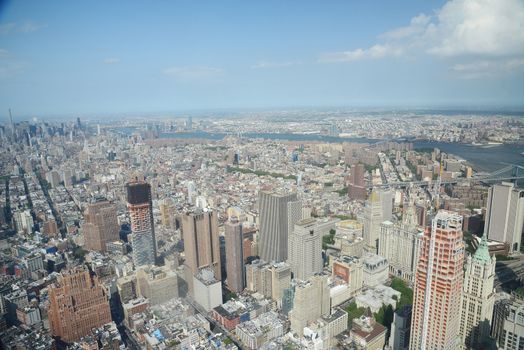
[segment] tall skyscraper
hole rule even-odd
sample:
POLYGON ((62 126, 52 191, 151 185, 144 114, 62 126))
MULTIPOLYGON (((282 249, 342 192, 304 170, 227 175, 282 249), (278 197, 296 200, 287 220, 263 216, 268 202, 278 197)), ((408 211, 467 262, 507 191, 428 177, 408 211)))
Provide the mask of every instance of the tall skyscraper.
POLYGON ((225 223, 225 234, 226 262, 227 284, 230 290, 237 293, 243 291, 245 284, 245 275, 243 251, 243 239, 242 224, 239 222, 237 217, 232 217, 229 221, 225 223))
MULTIPOLYGON (((261 191, 259 197, 260 225, 260 258, 269 262, 281 262, 287 260, 288 246, 288 239, 289 219, 290 213, 288 207, 288 202, 297 202, 297 197, 296 193, 283 194, 261 191)), ((295 217, 295 215, 290 216, 295 217)))
POLYGON ((410 349, 452 350, 461 347, 459 334, 461 299, 463 279, 464 249, 464 244, 462 232, 462 217, 456 213, 440 210, 432 220, 431 230, 428 228, 424 234, 416 276, 412 319, 410 349))
POLYGON ((316 220, 312 218, 301 220, 294 225, 294 230, 289 234, 288 261, 290 264, 295 278, 301 280, 306 280, 315 273, 320 273, 323 267, 322 254, 322 239, 321 235, 317 229, 316 220))
POLYGON ((49 287, 49 305, 48 312, 51 332, 53 336, 60 337, 63 342, 70 343, 78 340, 82 337, 91 334, 92 330, 105 324, 111 322, 111 316, 109 302, 109 297, 106 291, 95 276, 91 276, 89 270, 83 267, 66 272, 62 272, 55 283, 49 287))
POLYGON ((367 201, 364 210, 364 227, 363 238, 368 250, 373 253, 377 254, 378 252, 380 233, 380 226, 383 221, 390 220, 392 215, 392 202, 393 198, 391 192, 387 190, 373 190, 373 191, 367 201))
POLYGON ((131 236, 131 242, 133 250, 133 260, 136 267, 147 265, 154 265, 156 257, 156 244, 152 206, 151 187, 148 183, 142 181, 131 182, 126 185, 127 191, 127 206, 130 218, 132 235, 131 236))
POLYGON ((466 268, 463 287, 461 316, 460 331, 462 342, 470 349, 476 349, 480 348, 480 344, 489 337, 491 328, 491 321, 493 314, 495 291, 493 286, 495 274, 495 257, 490 257, 486 235, 484 235, 478 248, 473 256, 469 256, 466 262, 466 268))
POLYGON ((196 211, 187 213, 182 216, 182 226, 184 243, 185 263, 195 277, 202 268, 209 268, 213 270, 215 275, 215 279, 221 281, 221 274, 220 251, 218 226, 217 215, 215 211, 198 209, 196 211))
POLYGON ((357 200, 365 200, 367 196, 367 191, 365 185, 364 173, 365 173, 364 165, 360 163, 359 164, 355 164, 351 166, 351 170, 348 183, 348 195, 350 199, 357 200))
POLYGON ((519 252, 524 225, 524 189, 515 188, 514 183, 502 182, 501 184, 497 184, 490 188, 488 194, 486 217, 484 232, 490 240, 494 240, 510 244, 510 253, 514 253, 519 252))
POLYGON ((85 245, 84 245, 86 249, 98 251, 106 251, 106 244, 119 239, 119 225, 115 205, 107 201, 100 201, 102 202, 93 203, 88 205, 85 211, 84 216, 85 221, 82 227, 84 235, 85 245))

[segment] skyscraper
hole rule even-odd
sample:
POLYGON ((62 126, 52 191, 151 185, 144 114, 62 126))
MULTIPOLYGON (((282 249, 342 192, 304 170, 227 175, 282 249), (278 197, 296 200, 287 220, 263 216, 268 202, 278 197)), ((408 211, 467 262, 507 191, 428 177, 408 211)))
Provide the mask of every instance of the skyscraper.
POLYGON ((460 331, 461 338, 466 347, 472 349, 479 349, 481 342, 489 337, 491 328, 491 321, 493 314, 495 291, 493 286, 495 274, 495 257, 490 257, 486 235, 484 235, 478 248, 473 256, 469 256, 466 262, 466 268, 463 287, 461 316, 460 331))
POLYGON ((389 345, 392 350, 408 350, 409 348, 410 329, 411 325, 411 321, 412 305, 407 305, 402 308, 398 310, 394 313, 394 317, 393 322, 391 326, 391 334, 389 340, 389 345))
POLYGON ((294 278, 302 280, 306 280, 315 273, 320 273, 323 267, 322 254, 322 239, 321 235, 317 229, 316 220, 312 218, 301 220, 294 225, 294 230, 289 234, 288 260, 294 274, 294 278))
POLYGON ((243 251, 243 239, 242 224, 239 222, 237 217, 232 217, 225 225, 225 236, 226 254, 227 258, 226 261, 227 283, 231 291, 238 293, 244 289, 245 285, 245 275, 243 251))
POLYGON ((148 183, 142 181, 131 182, 126 185, 127 191, 127 206, 130 218, 132 235, 131 236, 131 242, 133 250, 133 259, 136 267, 147 265, 154 265, 156 257, 156 243, 152 208, 151 187, 148 183))
POLYGON ((524 297, 515 292, 513 292, 511 296, 497 301, 494 308, 492 334, 497 343, 497 349, 506 350, 519 350, 524 348, 524 297))
POLYGON ((288 202, 294 202, 298 199, 296 193, 280 194, 273 192, 269 192, 261 191, 259 197, 260 225, 260 258, 269 262, 279 262, 287 260, 288 246, 289 213, 288 202))
POLYGON ((463 278, 464 250, 464 244, 462 232, 462 217, 456 213, 440 210, 432 220, 431 230, 428 228, 424 234, 416 275, 410 345, 411 349, 423 349, 447 350, 457 349, 460 345, 459 329, 460 323, 460 313, 463 278))
POLYGON ((488 194, 486 217, 484 232, 490 240, 494 240, 510 244, 510 254, 515 253, 520 251, 520 247, 524 224, 524 189, 515 188, 513 183, 504 182, 497 184, 490 188, 488 194))
POLYGON ((209 268, 213 270, 215 275, 215 279, 221 281, 220 247, 219 244, 219 237, 217 215, 215 211, 198 209, 196 211, 187 213, 182 216, 182 226, 184 243, 185 263, 195 277, 201 268, 209 268))
POLYGON ((102 201, 95 203, 89 204, 84 214, 85 221, 82 227, 83 229, 85 244, 85 249, 100 251, 106 251, 106 244, 119 239, 119 227, 115 205, 106 201, 102 201))
POLYGON ((365 187, 365 183, 364 174, 365 170, 363 164, 359 163, 360 164, 354 164, 351 168, 351 172, 349 177, 348 190, 348 195, 350 199, 357 200, 365 200, 367 196, 367 191, 365 187))
POLYGON ((370 252, 377 254, 378 252, 380 233, 380 226, 383 221, 390 220, 392 215, 392 192, 385 190, 373 190, 368 200, 364 209, 364 229, 363 236, 365 244, 370 252))
POLYGON ((70 271, 61 273, 56 282, 49 287, 49 305, 48 312, 51 332, 53 336, 60 337, 63 342, 70 343, 78 340, 82 337, 90 334, 92 330, 105 324, 111 322, 111 317, 107 291, 99 284, 98 280, 95 276, 91 276, 89 271, 85 268, 81 267, 70 271))

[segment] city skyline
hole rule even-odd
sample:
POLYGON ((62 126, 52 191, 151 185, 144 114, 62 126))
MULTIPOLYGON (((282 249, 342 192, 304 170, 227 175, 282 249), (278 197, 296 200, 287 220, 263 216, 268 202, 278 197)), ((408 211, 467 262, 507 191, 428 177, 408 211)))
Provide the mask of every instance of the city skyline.
POLYGON ((313 2, 302 2, 300 6, 270 2, 249 5, 232 1, 218 4, 208 3, 201 7, 185 2, 177 2, 90 4, 56 2, 46 5, 36 2, 6 2, 0 9, 0 111, 14 110, 16 118, 75 114, 80 115, 143 113, 161 113, 192 110, 310 107, 412 107, 522 109, 523 105, 518 92, 523 89, 524 63, 524 4, 517 0, 490 2, 478 0, 450 0, 429 2, 333 2, 328 6, 313 2))

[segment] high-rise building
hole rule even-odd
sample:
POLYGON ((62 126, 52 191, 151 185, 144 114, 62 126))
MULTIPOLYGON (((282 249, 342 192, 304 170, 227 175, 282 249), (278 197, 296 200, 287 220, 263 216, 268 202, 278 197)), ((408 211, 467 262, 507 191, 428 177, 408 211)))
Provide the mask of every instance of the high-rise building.
POLYGON ((364 175, 365 169, 362 163, 352 165, 350 174, 349 178, 348 189, 348 195, 350 199, 357 200, 365 200, 367 196, 367 191, 365 187, 365 182, 364 175))
POLYGON ((69 343, 80 340, 80 338, 90 334, 94 328, 97 328, 107 323, 111 322, 111 317, 108 293, 98 281, 97 277, 91 275, 88 269, 84 268, 78 268, 67 272, 62 272, 55 283, 49 287, 49 304, 48 313, 51 332, 53 336, 60 337, 62 341, 69 343))
POLYGON ((85 221, 82 227, 84 235, 85 247, 86 249, 98 251, 106 251, 106 244, 119 239, 119 225, 115 205, 106 201, 102 201, 95 203, 89 204, 84 214, 85 221))
POLYGON ((364 210, 364 228, 363 237, 368 251, 376 254, 378 253, 380 233, 380 227, 381 223, 387 220, 390 220, 392 216, 392 202, 393 198, 391 192, 386 190, 373 190, 373 191, 367 201, 364 210))
POLYGON ((130 218, 132 235, 130 235, 133 252, 133 259, 135 266, 154 265, 156 257, 156 244, 152 206, 151 187, 148 183, 142 181, 131 182, 126 185, 127 191, 127 206, 130 218))
POLYGON ((292 331, 302 336, 304 327, 310 322, 312 322, 323 316, 327 316, 331 314, 330 297, 330 291, 327 283, 328 277, 321 275, 314 275, 307 281, 301 281, 295 286, 295 290, 293 304, 293 309, 288 313, 292 331))
POLYGON ((381 225, 378 254, 387 259, 389 263, 390 273, 403 279, 410 282, 414 282, 421 242, 422 242, 423 230, 418 224, 414 206, 409 206, 404 216, 402 223, 395 224, 389 221, 384 221, 381 225))
POLYGON ((497 344, 497 349, 506 350, 520 350, 524 348, 524 298, 516 293, 507 298, 497 301, 494 308, 492 335, 495 339, 497 344))
POLYGON ((298 221, 294 226, 294 230, 289 234, 288 257, 288 261, 291 266, 295 278, 301 280, 306 280, 315 273, 320 273, 323 267, 322 252, 322 237, 317 227, 316 220, 311 218, 298 221))
POLYGON ((237 217, 231 217, 229 221, 225 225, 225 236, 226 264, 227 284, 230 290, 237 293, 241 292, 245 286, 245 275, 243 251, 243 239, 242 224, 239 222, 237 217))
POLYGON ((484 232, 490 240, 507 243, 510 247, 510 253, 519 253, 524 225, 524 189, 516 188, 513 183, 503 182, 501 184, 497 184, 490 188, 488 194, 486 217, 484 232))
POLYGON ((412 305, 407 305, 402 308, 398 310, 394 313, 394 317, 393 322, 391 326, 391 334, 389 340, 389 345, 392 350, 408 350, 409 348, 410 331, 411 325, 411 321, 412 305))
POLYGON ((493 286, 495 274, 495 257, 490 257, 486 235, 484 235, 478 248, 473 256, 469 256, 466 262, 466 268, 463 287, 460 332, 461 338, 466 347, 470 349, 476 349, 480 348, 481 343, 489 337, 491 328, 491 321, 493 314, 495 291, 493 286))
POLYGON ((290 217, 294 218, 298 217, 290 212, 288 208, 288 202, 297 202, 297 197, 296 193, 283 194, 261 191, 259 197, 260 225, 260 258, 269 262, 281 262, 287 260, 288 246, 288 234, 290 217))
POLYGON ((177 277, 176 273, 166 266, 159 267, 155 266, 146 266, 137 270, 136 276, 137 278, 137 290, 139 295, 149 300, 150 305, 156 305, 164 303, 174 298, 178 297, 178 290, 177 277))
POLYGON ((198 274, 200 269, 209 268, 213 270, 215 275, 214 278, 221 282, 221 274, 220 251, 218 226, 217 213, 210 210, 197 209, 196 211, 183 214, 182 219, 182 227, 184 243, 185 263, 194 276, 198 274))
POLYGON ((459 335, 461 299, 463 279, 464 251, 464 244, 462 232, 462 217, 456 213, 440 210, 433 219, 431 228, 426 229, 421 247, 420 256, 416 274, 410 345, 410 349, 422 349, 449 350, 459 348, 461 344, 459 335))

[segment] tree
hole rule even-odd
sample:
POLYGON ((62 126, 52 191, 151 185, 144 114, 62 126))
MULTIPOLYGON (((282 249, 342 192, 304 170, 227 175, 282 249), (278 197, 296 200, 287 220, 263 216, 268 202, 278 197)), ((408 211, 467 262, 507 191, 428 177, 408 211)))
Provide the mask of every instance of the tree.
POLYGON ((359 318, 366 313, 366 309, 362 307, 357 307, 356 303, 354 301, 350 303, 346 309, 346 311, 348 314, 348 328, 351 328, 352 324, 352 320, 356 318, 359 318))
POLYGON ((397 277, 394 277, 391 284, 391 288, 401 293, 400 300, 397 304, 397 309, 399 309, 407 305, 412 305, 413 301, 413 290, 407 286, 405 282, 401 279, 397 277))

